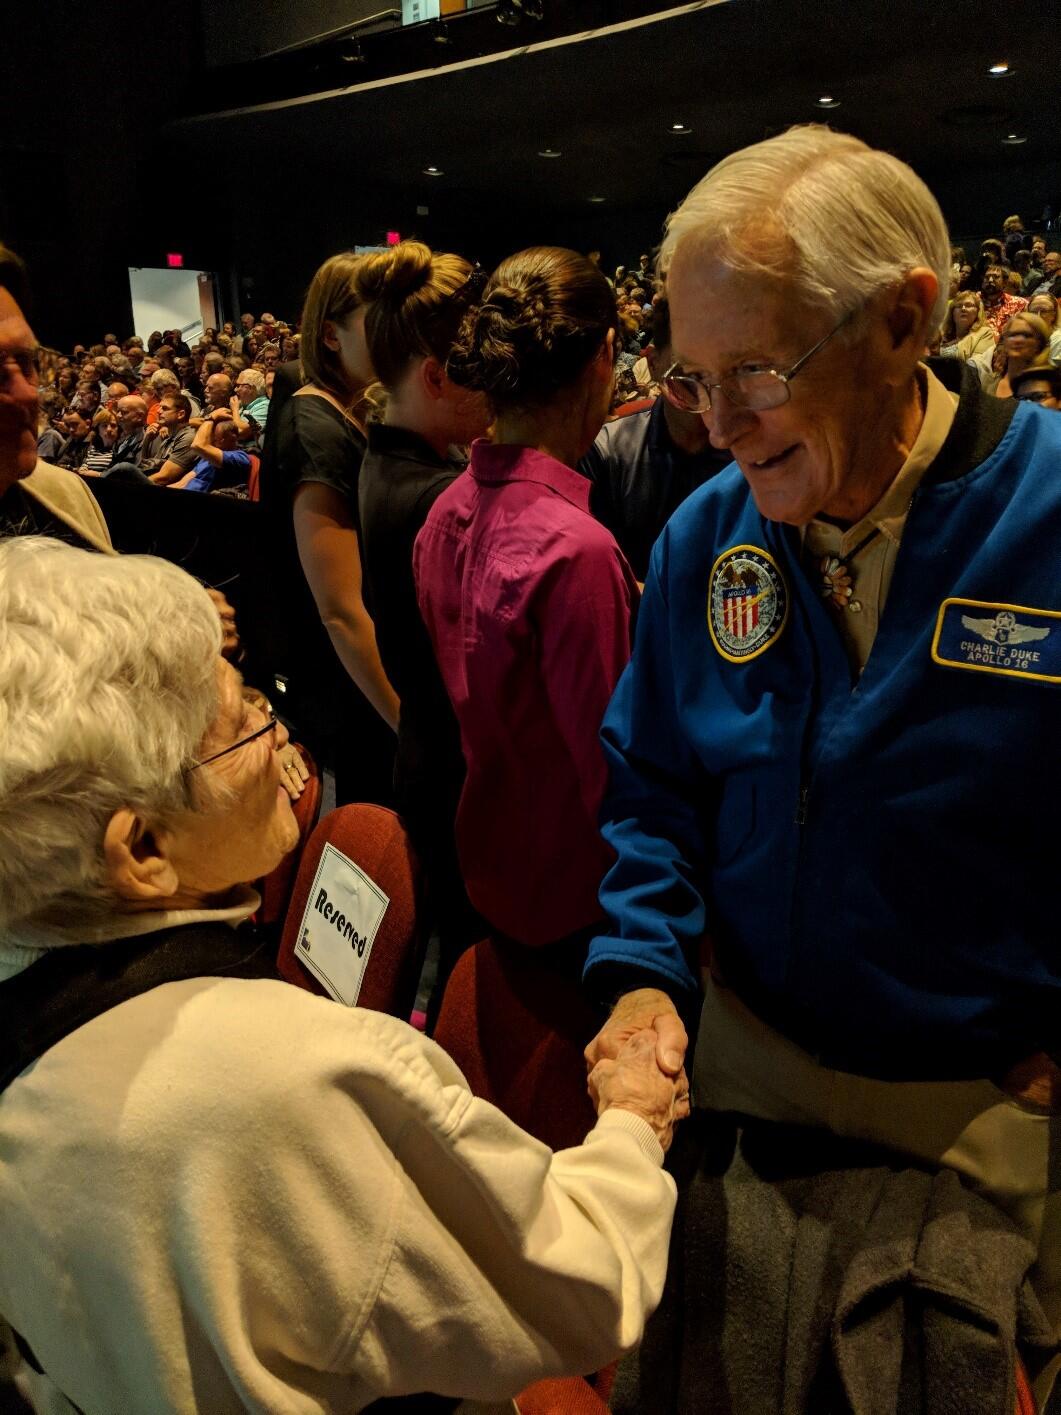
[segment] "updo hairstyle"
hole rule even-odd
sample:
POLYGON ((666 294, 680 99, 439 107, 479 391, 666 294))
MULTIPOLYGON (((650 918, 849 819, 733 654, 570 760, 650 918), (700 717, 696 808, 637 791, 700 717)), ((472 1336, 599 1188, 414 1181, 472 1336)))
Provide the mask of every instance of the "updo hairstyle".
POLYGON ((354 278, 354 287, 361 302, 366 306, 365 333, 370 360, 383 387, 392 392, 414 358, 432 356, 445 364, 464 318, 482 290, 471 263, 458 255, 434 252, 422 242, 407 240, 385 251, 363 257, 354 278))
POLYGON ((548 402, 558 391, 576 382, 598 351, 609 330, 618 329, 615 295, 603 273, 580 253, 558 247, 531 247, 504 260, 486 285, 480 305, 464 321, 446 369, 455 383, 484 392, 495 409, 516 408, 548 402))

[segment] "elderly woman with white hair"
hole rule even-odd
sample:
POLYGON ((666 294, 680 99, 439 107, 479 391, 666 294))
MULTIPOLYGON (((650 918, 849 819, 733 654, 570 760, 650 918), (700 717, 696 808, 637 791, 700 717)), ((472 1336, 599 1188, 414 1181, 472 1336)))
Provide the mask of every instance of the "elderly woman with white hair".
POLYGON ((0 1315, 17 1334, 38 1408, 59 1391, 84 1412, 357 1411, 380 1396, 427 1391, 497 1400, 542 1376, 591 1371, 633 1345, 662 1288, 675 1186, 660 1167, 675 1111, 674 1085, 659 1076, 648 1032, 592 1077, 600 1120, 583 1145, 555 1156, 471 1092, 439 1047, 398 1020, 310 995, 278 981, 243 922, 258 903, 247 883, 274 867, 298 835, 279 773, 285 728, 244 699, 237 672, 219 657, 219 619, 209 596, 178 568, 148 557, 103 557, 40 538, 0 543, 0 1315))
POLYGON ((925 1163, 948 1166, 1004 1209, 1038 1247, 1037 1289, 1052 1320, 1061 1319, 1061 1220, 1052 1097, 1061 1096, 1061 981, 1052 821, 1061 791, 1061 756, 1053 748, 1061 638, 1061 421, 1031 406, 985 397, 964 363, 921 358, 947 307, 949 236, 936 200, 908 166, 852 137, 806 126, 733 154, 711 170, 670 218, 660 256, 671 304, 674 363, 661 382, 668 398, 701 415, 713 442, 735 461, 681 506, 653 550, 632 660, 606 715, 602 735, 612 777, 602 827, 617 856, 601 890, 610 926, 589 948, 587 985, 613 1012, 586 1055, 609 1056, 630 1028, 654 1026, 660 1067, 676 1075, 687 1044, 683 1022, 700 1012, 693 1104, 874 1140, 925 1163))

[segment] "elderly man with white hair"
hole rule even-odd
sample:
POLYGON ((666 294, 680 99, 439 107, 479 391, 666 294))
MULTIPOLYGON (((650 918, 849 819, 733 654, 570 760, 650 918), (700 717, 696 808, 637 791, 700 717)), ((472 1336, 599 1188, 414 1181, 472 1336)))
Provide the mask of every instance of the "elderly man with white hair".
POLYGON ((853 1135, 960 1173, 1038 1244, 1037 1290, 1055 1324, 1061 1316, 1061 1201, 1056 1163, 1061 1005, 1053 820, 1061 790, 1061 758, 1053 747, 1061 650, 1061 421, 1023 403, 986 398, 957 361, 922 359, 947 307, 949 236, 935 198, 907 165, 850 137, 809 126, 742 150, 716 165, 670 218, 660 258, 671 302, 674 360, 662 388, 679 407, 700 412, 715 447, 729 449, 735 463, 690 498, 669 523, 652 554, 633 657, 606 715, 602 737, 611 775, 602 828, 617 857, 601 891, 611 926, 589 949, 586 983, 612 1015, 586 1053, 590 1062, 612 1053, 631 1030, 654 1026, 660 1067, 675 1074, 702 999, 692 1092, 699 1106, 853 1135))
POLYGON ((248 883, 274 868, 299 834, 281 778, 287 733, 219 655, 221 627, 209 596, 178 567, 146 556, 107 557, 34 537, 0 541, 0 1313, 38 1369, 33 1394, 41 1410, 54 1386, 84 1412, 357 1411, 382 1396, 424 1392, 500 1400, 541 1377, 592 1371, 632 1347, 662 1291, 675 1186, 661 1166, 674 1118, 674 1086, 659 1074, 649 1031, 591 1078, 600 1119, 583 1144, 555 1155, 472 1092, 442 1049, 398 1019, 313 996, 276 979, 271 957, 244 923, 260 902, 248 883))

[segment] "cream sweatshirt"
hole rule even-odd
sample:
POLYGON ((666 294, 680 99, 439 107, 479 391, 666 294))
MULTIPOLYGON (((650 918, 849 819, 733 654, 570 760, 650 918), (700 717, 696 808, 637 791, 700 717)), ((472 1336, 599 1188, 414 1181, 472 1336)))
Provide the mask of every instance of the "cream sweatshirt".
POLYGON ((579 1147, 554 1154, 469 1090, 457 1067, 439 1047, 395 1018, 334 1003, 274 981, 199 979, 161 986, 98 1017, 50 1049, 0 1096, 0 1313, 27 1338, 51 1379, 90 1415, 177 1412, 334 1412, 358 1410, 379 1396, 424 1391, 496 1401, 545 1376, 591 1372, 634 1346, 662 1291, 675 1192, 650 1126, 629 1112, 609 1111, 579 1147))

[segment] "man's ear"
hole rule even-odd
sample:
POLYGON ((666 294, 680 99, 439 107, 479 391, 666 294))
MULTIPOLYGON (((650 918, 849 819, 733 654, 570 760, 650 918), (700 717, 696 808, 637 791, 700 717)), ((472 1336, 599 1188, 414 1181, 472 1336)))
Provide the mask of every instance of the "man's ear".
POLYGON ((616 332, 615 328, 610 328, 607 333, 598 353, 598 357, 605 361, 609 367, 614 367, 616 358, 616 332))
POLYGON ((661 352, 654 344, 650 343, 643 350, 652 380, 657 381, 667 369, 671 361, 665 359, 661 356, 661 352))
POLYGON ((916 345, 919 351, 927 341, 928 321, 939 290, 938 277, 929 268, 917 267, 907 273, 893 297, 888 313, 888 324, 893 346, 897 353, 905 344, 916 345))
POLYGON ((444 396, 446 381, 445 369, 442 363, 432 354, 423 359, 420 370, 420 378, 421 384, 428 397, 434 400, 439 400, 444 396))
POLYGON ((103 846, 106 878, 112 890, 119 898, 132 903, 148 904, 176 895, 179 885, 178 873, 165 852, 165 838, 162 832, 152 831, 138 814, 129 808, 121 808, 112 815, 105 829, 103 846))

